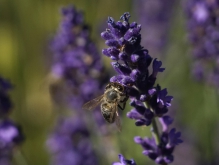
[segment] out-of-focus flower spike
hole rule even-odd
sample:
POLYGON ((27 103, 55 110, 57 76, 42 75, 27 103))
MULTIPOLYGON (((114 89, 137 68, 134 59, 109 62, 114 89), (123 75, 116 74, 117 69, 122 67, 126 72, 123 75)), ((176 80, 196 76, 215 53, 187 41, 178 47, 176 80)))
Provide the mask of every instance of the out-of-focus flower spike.
POLYGON ((142 27, 141 35, 146 37, 142 37, 142 45, 145 45, 149 49, 151 54, 153 54, 154 57, 158 57, 162 59, 163 55, 164 56, 168 41, 169 37, 168 37, 171 30, 172 22, 172 15, 174 15, 175 6, 177 5, 178 1, 176 0, 161 0, 163 1, 157 0, 139 0, 133 3, 135 14, 136 12, 136 17, 137 21, 141 23, 142 27))
POLYGON ((184 8, 185 11, 188 35, 188 40, 190 41, 191 49, 191 53, 193 61, 193 65, 191 71, 193 77, 198 81, 216 87, 218 90, 218 83, 214 83, 214 76, 216 80, 218 78, 219 72, 215 72, 215 70, 218 70, 218 59, 219 49, 218 45, 219 37, 219 25, 218 16, 219 4, 217 0, 210 0, 212 1, 204 0, 190 0, 186 2, 184 8))
POLYGON ((11 83, 10 83, 6 80, 0 77, 0 164, 9 165, 13 164, 12 163, 12 160, 14 153, 16 147, 24 141, 24 135, 20 126, 15 123, 10 119, 9 118, 9 113, 12 109, 12 105, 10 97, 8 94, 8 92, 12 87, 11 83))
MULTIPOLYGON (((89 165, 98 164, 97 159, 91 144, 90 137, 90 133, 84 121, 86 111, 82 111, 82 105, 96 97, 102 95, 106 80, 108 81, 109 77, 103 66, 101 59, 101 57, 95 44, 90 37, 90 27, 85 23, 83 13, 75 8, 74 6, 67 6, 62 9, 62 18, 59 29, 51 43, 51 50, 53 54, 52 74, 59 78, 61 83, 52 84, 50 89, 56 92, 50 93, 56 104, 62 104, 58 101, 63 101, 62 105, 68 107, 66 108, 71 109, 74 117, 61 119, 48 140, 48 147, 52 156, 51 164, 55 165, 61 164, 65 165, 74 164, 78 165, 83 164, 89 165), (61 88, 61 90, 56 90, 57 88, 61 88)), ((106 124, 100 112, 98 114, 94 112, 92 117, 97 121, 96 123, 97 130, 99 130, 101 134, 107 134, 106 124)), ((109 30, 102 34, 102 38, 107 39, 106 43, 112 47, 120 47, 119 43, 116 37, 110 33, 109 30)), ((103 53, 107 56, 113 59, 118 59, 119 50, 113 48, 103 50, 103 53)), ((116 24, 112 18, 109 18, 109 25, 112 29, 116 24)))

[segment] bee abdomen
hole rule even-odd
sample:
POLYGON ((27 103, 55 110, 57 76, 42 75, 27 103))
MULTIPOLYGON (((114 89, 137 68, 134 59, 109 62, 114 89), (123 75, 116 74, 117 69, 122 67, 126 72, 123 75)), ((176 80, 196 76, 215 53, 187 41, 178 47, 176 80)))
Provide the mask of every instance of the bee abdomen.
POLYGON ((101 111, 102 115, 107 122, 112 123, 115 121, 115 113, 111 110, 113 109, 112 105, 106 102, 105 102, 101 104, 101 111))
POLYGON ((115 113, 109 112, 111 113, 106 112, 102 112, 102 114, 104 118, 107 122, 112 123, 115 121, 115 113))

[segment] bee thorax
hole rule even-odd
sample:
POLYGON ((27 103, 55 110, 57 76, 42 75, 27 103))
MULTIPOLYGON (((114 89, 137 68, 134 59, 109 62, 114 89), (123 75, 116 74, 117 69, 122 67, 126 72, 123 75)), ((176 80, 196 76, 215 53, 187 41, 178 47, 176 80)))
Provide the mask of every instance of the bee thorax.
POLYGON ((114 91, 109 91, 106 93, 106 97, 108 101, 116 101, 114 100, 118 98, 118 94, 117 91, 113 90, 114 91))

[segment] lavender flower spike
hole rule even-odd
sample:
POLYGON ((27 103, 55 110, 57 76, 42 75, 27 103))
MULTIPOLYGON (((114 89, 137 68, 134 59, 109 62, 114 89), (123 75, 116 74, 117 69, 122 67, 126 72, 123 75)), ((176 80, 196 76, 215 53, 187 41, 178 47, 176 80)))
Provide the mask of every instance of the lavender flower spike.
POLYGON ((120 154, 118 155, 120 162, 115 162, 111 164, 113 165, 137 165, 133 159, 129 160, 125 159, 122 154, 120 154))
POLYGON ((218 16, 219 4, 217 0, 210 0, 212 1, 204 0, 191 0, 186 2, 185 9, 185 13, 187 18, 187 22, 188 38, 191 44, 192 56, 194 63, 192 69, 192 73, 196 80, 212 85, 219 88, 218 82, 219 78, 219 49, 218 45, 219 39, 219 23, 218 16))
MULTIPOLYGON (((47 145, 52 156, 51 164, 56 165, 98 165, 97 157, 91 143, 90 131, 87 126, 85 121, 87 113, 82 110, 82 105, 96 97, 102 95, 102 90, 105 85, 105 80, 108 74, 105 74, 104 68, 101 59, 101 57, 96 46, 90 37, 90 31, 89 26, 85 23, 83 13, 79 11, 73 6, 68 6, 61 9, 62 18, 59 29, 52 41, 50 46, 53 53, 53 60, 51 72, 53 76, 57 78, 59 83, 55 83, 51 85, 51 94, 56 104, 60 105, 60 104, 72 110, 72 117, 68 118, 64 117, 60 117, 54 131, 51 134, 47 142, 47 145)), ((100 112, 101 111, 95 111, 94 116, 98 129, 102 135, 108 133, 105 122, 100 112)))
MULTIPOLYGON (((51 71, 54 76, 60 80, 57 82, 62 82, 61 84, 55 83, 51 85, 51 95, 53 98, 55 103, 61 104, 63 101, 65 106, 67 105, 77 113, 81 114, 82 112, 81 108, 83 104, 98 96, 102 94, 102 90, 105 86, 106 79, 108 79, 108 74, 106 73, 101 60, 101 57, 96 46, 90 37, 90 31, 89 26, 85 23, 83 14, 74 7, 70 5, 61 9, 62 18, 59 29, 52 41, 50 47, 52 51, 53 55, 53 60, 52 67, 51 71), (56 90, 60 88, 63 90, 56 90)), ((106 129, 102 128, 105 126, 105 122, 100 113, 95 111, 94 117, 98 124, 99 129, 106 133, 106 129)))
POLYGON ((134 138, 136 143, 142 145, 144 150, 142 154, 146 155, 157 163, 164 165, 171 163, 174 159, 172 154, 176 145, 183 142, 180 138, 181 134, 174 129, 169 130, 169 126, 173 120, 166 115, 171 104, 173 97, 169 96, 166 88, 162 89, 160 85, 156 84, 156 78, 159 73, 165 70, 162 66, 162 62, 152 58, 149 54, 148 50, 141 46, 141 26, 135 22, 129 23, 130 14, 126 12, 120 17, 121 21, 116 22, 113 18, 109 17, 108 22, 108 27, 105 31, 101 33, 102 38, 106 40, 105 42, 108 47, 102 50, 103 54, 109 57, 116 62, 111 63, 118 75, 113 76, 110 80, 112 82, 116 82, 122 84, 125 88, 131 100, 130 105, 134 108, 126 115, 131 119, 135 120, 135 125, 138 126, 152 126, 152 130, 153 138, 151 139, 147 138, 143 139, 139 137, 134 138), (162 131, 159 131, 155 118, 158 118, 162 127, 162 131))

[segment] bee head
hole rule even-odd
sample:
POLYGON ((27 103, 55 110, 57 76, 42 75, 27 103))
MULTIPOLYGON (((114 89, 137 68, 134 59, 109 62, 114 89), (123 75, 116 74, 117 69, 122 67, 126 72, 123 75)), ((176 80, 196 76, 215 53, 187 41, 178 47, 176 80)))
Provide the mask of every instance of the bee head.
POLYGON ((120 92, 123 92, 124 90, 124 86, 123 86, 119 84, 117 84, 115 88, 120 92))

